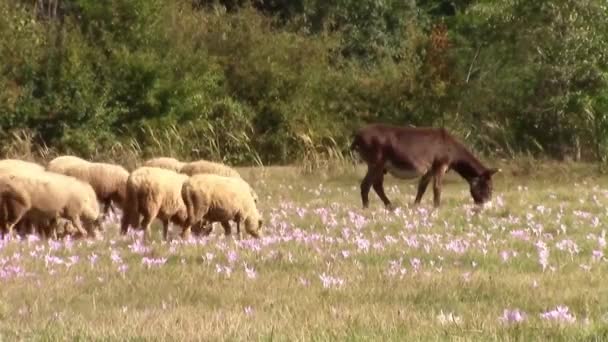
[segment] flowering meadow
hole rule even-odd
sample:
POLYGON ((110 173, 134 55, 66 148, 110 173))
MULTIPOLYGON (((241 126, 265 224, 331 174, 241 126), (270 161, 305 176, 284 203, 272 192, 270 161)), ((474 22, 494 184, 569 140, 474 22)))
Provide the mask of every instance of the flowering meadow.
POLYGON ((118 234, 118 216, 110 215, 105 222, 104 239, 44 241, 32 236, 23 241, 7 240, 0 242, 0 340, 59 340, 74 339, 135 340, 374 340, 571 340, 608 338, 608 250, 606 244, 608 225, 608 178, 595 175, 574 178, 545 176, 517 177, 506 171, 496 176, 493 200, 482 212, 474 210, 466 183, 451 173, 445 183, 441 209, 432 211, 432 189, 428 190, 420 207, 411 207, 417 183, 386 178, 385 186, 389 198, 399 204, 393 213, 384 209, 375 193, 370 193, 371 207, 363 211, 359 195, 360 172, 335 177, 307 176, 286 168, 270 168, 263 171, 251 169, 243 173, 256 190, 264 218, 263 237, 257 241, 244 234, 242 240, 225 237, 219 224, 208 238, 181 240, 175 227, 170 242, 162 242, 159 224, 154 225, 152 243, 141 244, 138 231, 123 237, 118 234))

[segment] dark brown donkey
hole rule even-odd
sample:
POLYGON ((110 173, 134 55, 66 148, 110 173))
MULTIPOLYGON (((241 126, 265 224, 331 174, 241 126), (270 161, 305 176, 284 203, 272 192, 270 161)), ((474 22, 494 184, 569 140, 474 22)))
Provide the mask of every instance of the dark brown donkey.
POLYGON ((439 208, 440 202, 442 179, 446 172, 453 169, 470 184, 470 192, 476 204, 482 204, 490 200, 492 193, 492 177, 499 169, 488 169, 461 143, 443 128, 417 128, 401 127, 382 124, 370 124, 360 129, 355 135, 350 150, 356 150, 368 166, 368 171, 361 183, 361 198, 364 209, 369 206, 369 191, 372 186, 386 207, 393 208, 384 191, 383 184, 384 176, 387 172, 395 177, 403 179, 410 179, 422 176, 419 182, 414 205, 419 204, 429 183, 433 178, 434 206, 439 208))

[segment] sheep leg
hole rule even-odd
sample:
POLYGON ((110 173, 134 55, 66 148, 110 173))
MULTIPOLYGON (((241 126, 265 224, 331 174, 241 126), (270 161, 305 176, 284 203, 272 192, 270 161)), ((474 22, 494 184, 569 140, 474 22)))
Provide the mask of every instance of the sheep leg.
MULTIPOLYGON (((59 239, 58 238, 57 231, 58 220, 55 216, 45 224, 47 225, 42 226, 42 230, 45 232, 47 240, 49 238, 55 240, 59 239)), ((66 229, 65 227, 64 230, 66 229)))
POLYGON ((74 225, 78 231, 82 236, 83 237, 87 237, 88 233, 87 232, 83 227, 83 225, 79 216, 76 216, 71 219, 71 220, 74 225))
POLYGON ((87 231, 87 232, 93 239, 97 239, 101 237, 100 230, 98 227, 100 225, 97 220, 92 220, 88 219, 84 221, 84 226, 87 231))
POLYGON ((166 242, 167 241, 169 225, 169 220, 165 218, 164 217, 161 221, 163 225, 163 238, 166 242))
POLYGON ((6 230, 6 235, 12 237, 10 238, 14 237, 14 231, 13 231, 15 227, 22 219, 25 213, 26 212, 23 212, 18 214, 13 222, 8 224, 8 226, 6 230))
POLYGON ((242 234, 240 229, 241 221, 242 220, 237 220, 236 223, 237 231, 237 235, 239 240, 242 240, 242 234))
POLYGON ((202 221, 198 221, 200 222, 192 222, 190 226, 190 231, 192 234, 193 235, 197 237, 200 236, 202 227, 202 221))
POLYGON ((201 221, 201 228, 203 236, 209 236, 210 234, 213 230, 213 223, 208 221, 203 224, 201 221))
POLYGON ((147 212, 142 213, 143 218, 142 222, 142 226, 144 230, 144 234, 143 237, 144 241, 145 241, 150 238, 151 230, 151 224, 155 216, 150 213, 146 211, 147 212))
POLYGON ((191 236, 191 226, 187 225, 185 225, 182 230, 182 232, 181 236, 183 240, 189 240, 191 236))
POLYGON ((140 215, 138 211, 133 209, 134 208, 124 209, 121 220, 121 224, 120 235, 126 235, 128 231, 129 225, 135 229, 140 229, 140 215))
POLYGON ((38 228, 39 234, 42 238, 42 239, 46 240, 50 238, 50 226, 47 224, 40 224, 38 228))
POLYGON ((230 236, 231 234, 231 227, 228 221, 221 221, 221 224, 224 229, 225 235, 226 236, 230 236))

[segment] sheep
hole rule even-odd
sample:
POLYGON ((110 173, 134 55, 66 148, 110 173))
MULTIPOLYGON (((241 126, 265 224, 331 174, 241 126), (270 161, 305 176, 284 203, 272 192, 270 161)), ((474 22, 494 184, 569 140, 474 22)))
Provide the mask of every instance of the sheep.
POLYGON ((150 227, 153 220, 158 217, 163 223, 163 238, 167 240, 169 221, 182 227, 184 233, 190 230, 185 225, 187 218, 187 211, 181 196, 182 185, 190 177, 170 170, 153 167, 142 166, 133 171, 128 178, 126 187, 127 199, 121 223, 121 235, 126 234, 130 225, 137 228, 143 227, 145 240, 150 233, 150 227), (140 226, 140 214, 143 218, 140 226))
POLYGON ((97 233, 94 226, 99 224, 100 211, 94 190, 90 185, 75 178, 50 172, 24 172, 22 173, 0 174, 0 200, 1 208, 5 213, 2 224, 5 233, 11 234, 15 225, 23 219, 29 219, 38 222, 49 222, 52 226, 60 216, 72 222, 80 234, 86 236, 90 233, 97 233))
POLYGON ((44 171, 45 167, 37 163, 16 159, 4 159, 0 161, 0 172, 7 170, 33 170, 44 171))
POLYGON ((69 155, 63 155, 65 156, 60 156, 53 159, 47 164, 46 170, 58 173, 63 173, 67 169, 73 165, 86 165, 90 162, 77 156, 69 155))
MULTIPOLYGON (((43 166, 39 164, 31 162, 15 159, 5 159, 0 161, 0 174, 14 174, 12 173, 22 174, 34 172, 46 172, 43 166)), ((26 231, 32 232, 32 228, 40 225, 41 221, 37 220, 24 219, 16 225, 16 230, 22 235, 24 235, 26 231)), ((0 218, 0 222, 7 215, 6 208, 0 208, 0 218)))
MULTIPOLYGON (((192 162, 186 164, 181 168, 179 172, 192 176, 198 174, 215 174, 217 175, 242 179, 241 175, 234 169, 224 164, 205 160, 200 160, 192 162)), ((256 192, 250 186, 252 196, 257 205, 258 200, 258 196, 256 192)))
MULTIPOLYGON (((26 172, 22 171, 15 176, 20 183, 16 184, 21 191, 30 189, 32 184, 35 186, 39 185, 43 187, 42 191, 34 190, 33 196, 29 193, 27 193, 29 203, 34 198, 33 203, 28 204, 28 207, 21 207, 22 210, 9 209, 16 223, 17 230, 22 236, 36 228, 40 234, 48 237, 52 232, 56 239, 56 233, 55 229, 58 224, 58 220, 75 220, 70 216, 70 212, 74 211, 78 212, 79 208, 78 201, 84 202, 80 206, 85 215, 83 216, 88 232, 93 230, 92 224, 95 223, 100 228, 99 220, 90 217, 99 217, 99 208, 94 191, 89 185, 74 178, 61 175, 50 172, 26 172), (48 215, 48 211, 41 210, 36 206, 44 205, 48 206, 55 199, 46 195, 53 196, 58 191, 68 192, 57 199, 68 198, 71 202, 66 203, 72 206, 65 208, 55 215, 48 215), (95 212, 95 214, 86 214, 89 212, 95 212), (23 214, 19 220, 19 213, 23 214), (30 183, 23 184, 24 180, 30 183), (49 192, 49 185, 53 185, 50 190, 49 192), (41 199, 37 197, 48 197, 41 199)), ((79 218, 72 223, 77 229, 79 218)), ((97 235, 99 231, 92 231, 97 235)), ((84 235, 80 228, 79 233, 84 235)))
POLYGON ((75 156, 62 156, 54 159, 47 165, 47 170, 58 173, 77 178, 91 185, 95 191, 98 199, 104 206, 103 213, 107 215, 113 203, 120 208, 123 208, 126 195, 126 183, 129 173, 125 168, 119 165, 108 163, 94 162, 90 162, 75 156))
POLYGON ((186 163, 170 157, 160 157, 156 158, 152 158, 144 162, 143 166, 156 167, 171 170, 177 172, 181 171, 180 170, 186 163))
MULTIPOLYGON (((230 228, 229 221, 235 221, 237 226, 237 234, 241 237, 240 225, 244 223, 246 231, 255 238, 261 237, 259 231, 263 223, 263 220, 254 201, 249 185, 241 179, 211 174, 197 174, 189 178, 182 187, 182 196, 188 212, 187 227, 194 224, 220 222, 224 228, 226 236, 230 234, 230 228)), ((208 235, 212 229, 206 229, 203 234, 208 235)))
POLYGON ((240 174, 234 169, 224 164, 205 160, 199 160, 193 162, 187 163, 181 168, 179 172, 192 176, 196 174, 215 174, 230 177, 241 178, 240 174))
MULTIPOLYGON (((231 177, 239 179, 242 179, 241 175, 234 169, 227 165, 221 163, 204 160, 200 160, 192 162, 186 164, 181 168, 179 172, 192 176, 198 174, 214 174, 222 176, 231 177)), ((256 206, 258 202, 258 196, 251 186, 250 189, 256 206)), ((192 231, 197 235, 199 234, 201 226, 199 225, 192 227, 192 231)), ((212 230, 213 223, 207 230, 212 230)), ((228 229, 223 225, 224 229, 228 229)))

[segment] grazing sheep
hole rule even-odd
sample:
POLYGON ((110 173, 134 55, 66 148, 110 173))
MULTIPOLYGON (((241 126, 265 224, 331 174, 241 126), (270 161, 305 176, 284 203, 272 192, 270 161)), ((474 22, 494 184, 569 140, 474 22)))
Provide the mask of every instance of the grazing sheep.
POLYGON ((166 169, 174 171, 179 173, 180 170, 186 163, 180 161, 174 158, 168 157, 159 157, 157 158, 153 158, 145 161, 143 166, 154 167, 166 169))
POLYGON ((104 214, 108 213, 113 203, 122 210, 126 196, 126 183, 129 173, 124 167, 115 164, 96 162, 90 162, 74 156, 62 156, 54 159, 49 163, 47 169, 50 171, 74 177, 90 184, 93 188, 99 201, 104 205, 104 214))
MULTIPOLYGON (((16 159, 5 159, 0 161, 0 174, 23 174, 35 172, 45 172, 44 166, 34 163, 16 159)), ((26 217, 24 220, 20 221, 15 228, 22 236, 27 232, 33 232, 37 227, 39 229, 43 222, 40 220, 30 219, 26 217)), ((6 207, 0 207, 0 227, 2 227, 2 220, 6 221, 8 213, 6 207)), ((0 204, 2 201, 0 197, 0 204)))
POLYGON ((185 233, 190 227, 186 227, 187 211, 181 196, 182 186, 189 176, 169 170, 153 167, 143 166, 133 171, 128 178, 126 187, 127 197, 126 204, 121 223, 121 234, 126 234, 130 225, 137 228, 143 227, 145 239, 150 233, 150 225, 155 218, 159 218, 163 224, 163 238, 167 240, 169 221, 182 227, 185 233), (143 218, 140 226, 140 214, 143 218))
POLYGON ((43 166, 36 163, 17 159, 4 159, 0 161, 0 172, 7 170, 18 170, 16 171, 25 170, 33 170, 44 171, 45 169, 43 166))
MULTIPOLYGON (((188 220, 186 224, 190 226, 197 223, 204 222, 210 223, 220 222, 224 228, 226 236, 230 234, 230 228, 229 221, 235 221, 237 226, 237 234, 241 237, 240 225, 244 223, 246 231, 255 238, 261 237, 259 231, 263 222, 251 192, 249 185, 241 179, 210 174, 198 174, 189 178, 182 187, 182 196, 188 212, 188 220)), ((203 232, 207 236, 210 232, 210 228, 203 232)))
POLYGON ((59 173, 63 173, 64 170, 74 165, 86 165, 90 162, 77 156, 69 155, 63 155, 65 156, 60 156, 53 159, 49 162, 46 169, 53 172, 59 173))
POLYGON ((204 160, 200 160, 192 162, 186 164, 181 168, 179 172, 192 176, 196 174, 214 174, 229 177, 241 178, 240 174, 234 169, 227 165, 220 163, 204 160))
MULTIPOLYGON (((186 164, 181 168, 179 172, 192 176, 198 174, 214 174, 227 177, 232 177, 242 179, 241 175, 234 169, 224 164, 220 163, 203 160, 200 160, 192 162, 186 164)), ((258 196, 256 192, 250 186, 252 196, 257 205, 258 200, 258 196)))
POLYGON ((2 226, 6 233, 11 234, 14 226, 23 219, 28 219, 37 222, 50 222, 51 225, 56 222, 57 218, 62 217, 70 221, 82 235, 86 236, 90 233, 96 233, 94 226, 99 224, 99 207, 94 190, 90 185, 75 178, 49 172, 22 172, 24 173, 0 174, 0 209, 4 212, 2 226))

